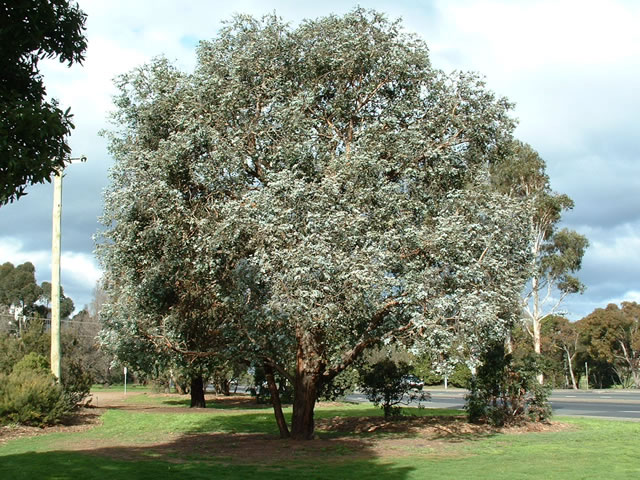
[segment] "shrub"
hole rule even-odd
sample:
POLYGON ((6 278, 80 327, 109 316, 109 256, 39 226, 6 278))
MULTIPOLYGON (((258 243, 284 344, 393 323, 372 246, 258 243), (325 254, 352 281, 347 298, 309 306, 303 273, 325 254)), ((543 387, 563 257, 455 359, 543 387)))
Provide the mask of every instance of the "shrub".
POLYGON ((44 426, 59 423, 70 411, 69 403, 62 387, 56 383, 55 377, 48 371, 47 359, 35 353, 30 353, 15 365, 10 375, 0 377, 0 420, 5 423, 18 423, 26 425, 44 426))
POLYGON ((395 415, 400 415, 402 411, 398 404, 409 404, 417 399, 419 407, 421 401, 429 400, 430 394, 411 387, 409 383, 405 382, 403 377, 411 373, 412 367, 405 362, 400 361, 396 363, 390 359, 385 359, 372 365, 363 367, 361 373, 364 392, 369 400, 383 409, 385 418, 389 418, 395 415))
POLYGON ((90 393, 90 389, 94 382, 93 375, 77 360, 72 359, 67 362, 62 363, 61 381, 66 400, 70 410, 76 409, 79 405, 84 404, 90 393))
POLYGON ((443 381, 443 376, 437 373, 432 367, 431 359, 427 356, 425 356, 414 363, 414 373, 425 382, 425 385, 440 385, 443 381))
POLYGON ((350 368, 345 370, 332 379, 330 382, 322 384, 318 396, 319 399, 327 401, 334 401, 343 398, 353 392, 357 388, 360 378, 357 370, 353 368, 350 368))
POLYGON ((515 363, 510 354, 505 354, 504 344, 493 344, 483 355, 482 364, 478 369, 476 377, 471 380, 470 392, 466 397, 466 408, 470 422, 477 422, 486 421, 497 426, 522 423, 526 421, 547 421, 551 415, 551 408, 548 402, 550 387, 538 383, 536 378, 539 368, 534 357, 526 357, 515 363))
MULTIPOLYGON (((427 355, 422 355, 414 364, 414 373, 422 379, 425 383, 425 385, 439 385, 444 383, 444 376, 436 371, 433 367, 433 360, 427 355)), ((447 382, 449 386, 464 388, 469 388, 471 373, 468 367, 463 363, 457 363, 448 377, 447 382)))
POLYGON ((23 357, 13 366, 11 374, 20 375, 29 372, 49 373, 49 363, 45 357, 34 352, 31 352, 23 357))
POLYGON ((453 372, 449 378, 448 377, 448 382, 450 386, 461 388, 469 388, 472 376, 469 368, 466 364, 458 363, 455 367, 453 372))

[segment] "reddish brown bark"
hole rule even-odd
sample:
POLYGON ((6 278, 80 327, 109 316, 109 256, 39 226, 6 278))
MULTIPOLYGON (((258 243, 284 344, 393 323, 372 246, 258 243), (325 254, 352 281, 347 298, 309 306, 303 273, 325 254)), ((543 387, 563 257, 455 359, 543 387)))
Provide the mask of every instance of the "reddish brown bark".
MULTIPOLYGON (((292 439, 307 440, 314 438, 314 409, 320 387, 323 382, 328 382, 350 365, 360 356, 365 349, 379 341, 379 337, 373 334, 387 316, 399 303, 397 299, 391 299, 373 315, 366 332, 360 342, 344 354, 340 363, 329 369, 323 358, 323 341, 321 332, 307 331, 300 327, 296 331, 297 342, 296 361, 296 369, 294 382, 294 397, 291 434, 292 439)), ((405 330, 409 325, 397 328, 397 333, 405 330)))
POLYGON ((294 388, 294 398, 291 437, 297 440, 309 440, 313 439, 314 433, 314 409, 317 395, 319 375, 314 375, 307 372, 303 372, 296 376, 296 380, 294 388))
POLYGON ((291 436, 297 440, 309 440, 313 438, 314 432, 314 409, 320 384, 325 368, 320 349, 321 342, 311 333, 300 329, 297 333, 296 371, 294 385, 294 397, 291 436))

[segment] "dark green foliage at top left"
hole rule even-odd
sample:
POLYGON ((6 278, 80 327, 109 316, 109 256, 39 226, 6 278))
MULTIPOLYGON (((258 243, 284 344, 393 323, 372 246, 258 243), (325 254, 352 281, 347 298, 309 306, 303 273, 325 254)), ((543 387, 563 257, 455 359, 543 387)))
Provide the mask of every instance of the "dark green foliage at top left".
POLYGON ((50 353, 50 337, 45 331, 44 321, 41 319, 36 319, 29 323, 29 324, 20 337, 9 334, 4 334, 0 335, 0 368, 0 374, 9 375, 16 364, 24 357, 28 354, 33 352, 45 357, 50 353))
POLYGON ((67 0, 2 0, 0 4, 0 159, 0 206, 13 201, 25 194, 25 185, 49 181, 54 170, 64 166, 64 160, 71 152, 65 138, 74 127, 69 110, 63 111, 55 100, 47 101, 45 87, 38 66, 39 59, 56 58, 70 65, 83 62, 87 43, 84 33, 86 16, 78 7, 67 0))

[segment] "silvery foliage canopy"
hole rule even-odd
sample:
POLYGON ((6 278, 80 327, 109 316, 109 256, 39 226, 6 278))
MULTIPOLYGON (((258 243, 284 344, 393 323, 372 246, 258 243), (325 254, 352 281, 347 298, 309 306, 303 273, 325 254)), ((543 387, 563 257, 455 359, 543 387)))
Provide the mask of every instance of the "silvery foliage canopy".
POLYGON ((115 163, 105 200, 104 233, 98 247, 113 299, 103 340, 114 343, 149 342, 191 352, 224 348, 289 359, 304 340, 331 375, 354 359, 361 347, 398 338, 412 342, 415 348, 451 352, 467 359, 489 338, 501 337, 518 315, 518 298, 528 274, 526 203, 490 189, 489 168, 511 137, 514 121, 507 115, 511 104, 487 90, 477 75, 456 73, 449 76, 431 66, 426 45, 380 14, 357 9, 343 17, 329 16, 291 28, 273 15, 260 20, 239 15, 213 41, 200 43, 195 73, 179 73, 162 58, 120 78, 114 131, 109 134, 115 163))

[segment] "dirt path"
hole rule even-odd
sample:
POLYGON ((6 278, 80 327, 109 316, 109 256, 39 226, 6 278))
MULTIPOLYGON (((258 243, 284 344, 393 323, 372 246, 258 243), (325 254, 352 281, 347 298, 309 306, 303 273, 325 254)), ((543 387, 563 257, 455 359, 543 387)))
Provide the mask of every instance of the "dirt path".
POLYGON ((91 394, 91 398, 90 405, 96 408, 124 407, 129 406, 126 402, 128 398, 131 398, 145 394, 142 392, 129 392, 125 395, 123 391, 102 391, 91 394))

